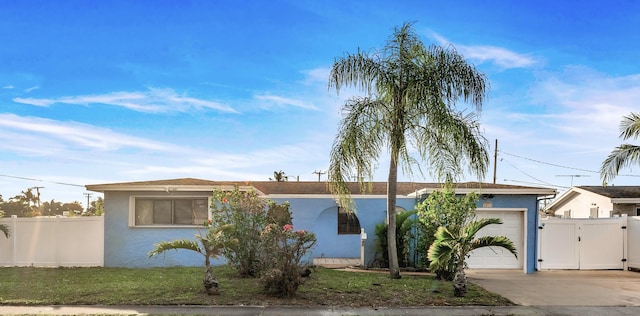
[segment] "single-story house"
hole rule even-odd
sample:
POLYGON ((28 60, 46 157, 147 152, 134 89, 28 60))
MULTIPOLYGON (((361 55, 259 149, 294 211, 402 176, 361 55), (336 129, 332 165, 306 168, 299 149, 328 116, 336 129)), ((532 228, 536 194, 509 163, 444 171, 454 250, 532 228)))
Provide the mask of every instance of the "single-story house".
POLYGON ((617 215, 640 216, 640 186, 577 186, 570 189, 553 201, 547 208, 547 213, 553 213, 556 217, 571 218, 595 218, 612 217, 617 215))
MULTIPOLYGON (((358 259, 361 253, 361 228, 368 236, 364 243, 364 260, 366 264, 373 260, 375 253, 375 225, 386 220, 386 182, 374 182, 370 191, 363 193, 357 183, 349 184, 356 207, 356 218, 348 217, 338 206, 326 182, 293 182, 253 181, 249 182, 213 181, 189 178, 179 179, 87 185, 87 190, 104 193, 104 241, 104 265, 108 267, 144 267, 180 265, 185 266, 197 266, 203 264, 200 255, 184 251, 167 253, 163 256, 148 258, 147 254, 157 242, 183 238, 191 238, 204 228, 200 224, 210 216, 208 211, 214 189, 231 189, 236 185, 241 190, 256 190, 260 196, 280 203, 289 201, 295 229, 305 229, 316 234, 318 242, 311 255, 316 260, 331 258, 343 258, 358 259)), ((477 212, 479 217, 501 217, 505 224, 485 228, 487 234, 508 236, 516 245, 519 255, 517 259, 499 249, 486 249, 473 254, 468 265, 473 268, 504 268, 521 269, 529 274, 536 269, 538 212, 539 199, 555 195, 554 189, 471 182, 457 184, 456 192, 460 194, 476 192, 482 195, 477 212)), ((397 193, 397 205, 399 209, 410 210, 429 193, 442 188, 441 184, 431 183, 399 182, 397 193)))

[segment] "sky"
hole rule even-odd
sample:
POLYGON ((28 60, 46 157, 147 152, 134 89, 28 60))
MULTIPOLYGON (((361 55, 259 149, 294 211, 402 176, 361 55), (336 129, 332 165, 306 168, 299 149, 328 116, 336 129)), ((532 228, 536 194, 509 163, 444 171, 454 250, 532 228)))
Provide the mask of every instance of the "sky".
MULTIPOLYGON (((496 163, 496 183, 557 188, 561 192, 573 185, 600 185, 599 166, 615 146, 621 144, 619 124, 623 116, 640 111, 640 1, 408 1, 307 1, 303 0, 237 1, 18 1, 0 0, 0 155, 0 193, 6 199, 32 187, 40 187, 42 201, 86 202, 84 185, 191 177, 210 180, 267 181, 276 170, 303 181, 325 181, 328 160, 341 116, 340 108, 347 98, 364 94, 350 89, 337 94, 328 88, 328 74, 334 60, 359 50, 373 52, 383 47, 395 28, 409 21, 425 45, 451 45, 488 77, 491 88, 479 118, 492 163, 483 181, 492 183, 496 163)), ((637 167, 624 169, 609 185, 638 185, 640 178, 637 167)), ((388 160, 383 152, 374 180, 386 181, 388 160)), ((400 175, 400 180, 434 182, 427 169, 424 174, 400 175)), ((463 175, 461 181, 478 181, 476 176, 463 175)), ((468 105, 456 104, 461 111, 468 105)), ((100 195, 91 191, 92 200, 100 195)))

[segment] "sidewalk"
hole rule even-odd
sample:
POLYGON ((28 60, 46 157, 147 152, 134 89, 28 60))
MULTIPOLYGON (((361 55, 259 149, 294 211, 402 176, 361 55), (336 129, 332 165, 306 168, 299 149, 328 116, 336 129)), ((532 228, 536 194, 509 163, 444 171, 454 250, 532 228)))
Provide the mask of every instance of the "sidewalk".
POLYGON ((273 307, 255 306, 0 306, 0 314, 5 315, 90 315, 94 314, 105 315, 191 315, 270 316, 309 315, 313 316, 352 315, 364 316, 385 315, 403 315, 408 316, 427 315, 448 315, 455 316, 478 315, 584 315, 640 315, 640 307, 568 307, 548 306, 544 307, 526 306, 504 306, 494 307, 488 306, 442 307, 377 308, 311 307, 287 307, 277 306, 273 307))

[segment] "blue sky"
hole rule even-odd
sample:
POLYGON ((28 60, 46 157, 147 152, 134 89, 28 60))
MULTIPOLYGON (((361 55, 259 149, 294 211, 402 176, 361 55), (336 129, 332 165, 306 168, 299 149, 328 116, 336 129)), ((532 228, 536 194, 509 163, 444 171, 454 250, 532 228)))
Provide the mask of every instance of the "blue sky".
MULTIPOLYGON (((493 157, 494 141, 498 139, 497 183, 556 187, 562 191, 571 185, 600 185, 598 170, 603 159, 619 142, 619 123, 622 116, 640 110, 640 2, 631 1, 451 1, 273 1, 0 1, 0 106, 0 192, 6 199, 31 186, 41 186, 42 200, 86 201, 83 188, 74 185, 191 177, 215 180, 266 180, 279 170, 302 180, 317 180, 316 170, 326 171, 343 101, 358 91, 345 91, 338 96, 327 88, 328 71, 334 59, 359 49, 370 51, 382 47, 396 25, 415 20, 414 28, 426 44, 451 44, 489 78, 492 88, 481 115, 481 124, 493 157)), ((612 181, 616 185, 630 185, 639 183, 637 167, 612 181)), ((376 180, 386 180, 386 159, 381 159, 376 180)), ((427 172, 424 177, 415 174, 413 181, 433 181, 427 172)), ((484 181, 492 182, 493 162, 484 181)))

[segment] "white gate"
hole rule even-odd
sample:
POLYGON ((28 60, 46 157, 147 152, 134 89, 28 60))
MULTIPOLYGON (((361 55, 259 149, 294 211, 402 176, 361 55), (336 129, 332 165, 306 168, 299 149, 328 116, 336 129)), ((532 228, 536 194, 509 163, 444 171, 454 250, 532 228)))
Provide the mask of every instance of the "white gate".
POLYGON ((588 219, 544 219, 540 221, 539 230, 539 242, 538 269, 544 270, 549 269, 625 269, 627 242, 625 231, 627 221, 625 216, 620 218, 588 219))
POLYGON ((640 217, 628 217, 628 227, 627 231, 628 241, 628 269, 640 269, 640 217))

